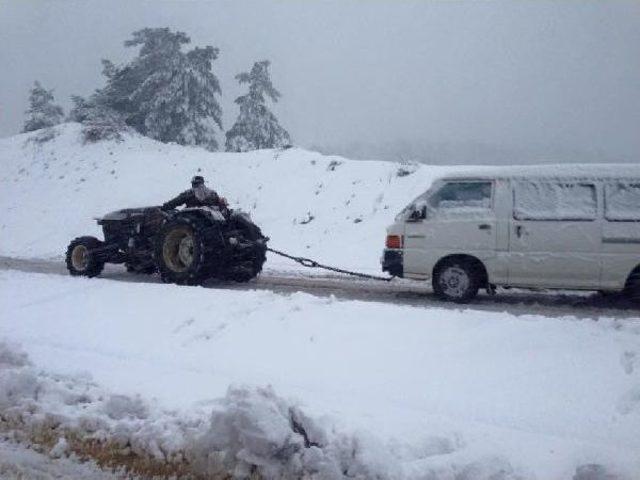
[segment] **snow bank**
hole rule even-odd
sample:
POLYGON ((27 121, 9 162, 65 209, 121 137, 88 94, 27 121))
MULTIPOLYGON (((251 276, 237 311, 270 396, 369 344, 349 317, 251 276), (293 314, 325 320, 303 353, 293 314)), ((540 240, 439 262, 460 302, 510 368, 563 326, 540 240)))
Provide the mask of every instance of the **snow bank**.
MULTIPOLYGON (((5 400, 0 402, 0 430, 45 451, 53 458, 72 456, 100 460, 105 466, 118 467, 120 458, 128 457, 122 465, 130 465, 135 473, 187 474, 244 478, 257 474, 257 478, 276 479, 320 478, 329 480, 346 478, 379 479, 401 478, 402 474, 398 461, 373 441, 326 430, 309 417, 297 406, 277 396, 272 388, 233 387, 215 406, 207 422, 202 411, 189 417, 160 409, 137 398, 109 394, 86 379, 66 376, 56 376, 37 370, 26 362, 26 354, 1 342, 0 356, 16 360, 0 364, 0 388, 5 400), (111 460, 104 458, 107 450, 111 460)), ((3 463, 0 455, 0 473, 3 463)))
MULTIPOLYGON (((447 168, 407 166, 387 162, 353 161, 297 149, 281 151, 265 150, 246 153, 212 153, 201 149, 164 144, 136 135, 127 136, 123 142, 111 141, 82 145, 79 124, 67 124, 56 127, 56 137, 45 143, 30 141, 35 134, 25 134, 0 140, 0 156, 3 166, 0 172, 0 202, 3 212, 0 222, 0 234, 11 241, 0 241, 0 254, 19 257, 61 257, 70 239, 80 235, 101 233, 92 218, 120 208, 160 204, 189 187, 190 178, 195 174, 203 175, 212 187, 229 200, 232 206, 248 211, 271 239, 272 247, 347 267, 380 272, 379 257, 384 244, 385 230, 399 210, 428 187, 434 177, 447 168)), ((269 257, 268 268, 298 268, 288 260, 269 257)))
MULTIPOLYGON (((187 415, 172 411, 164 411, 137 398, 109 394, 84 378, 53 375, 35 369, 28 364, 7 364, 0 366, 0 390, 9 392, 10 402, 0 404, 0 431, 52 458, 66 460, 56 464, 56 469, 73 470, 68 460, 97 460, 101 466, 118 469, 129 468, 132 473, 165 477, 190 475, 220 478, 309 479, 395 479, 410 478, 487 480, 498 478, 505 480, 525 479, 508 462, 499 457, 488 457, 469 464, 429 470, 427 477, 406 473, 393 446, 383 445, 370 435, 362 433, 349 435, 325 428, 309 417, 297 406, 277 396, 272 388, 232 387, 225 397, 216 401, 207 422, 203 413, 187 415)), ((19 461, 14 457, 8 466, 2 455, 15 452, 16 446, 3 445, 0 449, 0 474, 4 470, 7 476, 25 472, 36 475, 44 460, 33 454, 19 461)), ((25 354, 0 342, 0 354, 26 360, 25 354)), ((111 478, 90 465, 84 471, 88 478, 111 478)))
POLYGON ((368 437, 361 438, 327 431, 304 413, 301 409, 279 398, 271 388, 231 388, 212 414, 209 429, 205 434, 197 438, 192 450, 196 468, 200 471, 213 472, 232 472, 236 478, 248 478, 256 468, 265 478, 308 478, 312 476, 329 479, 352 478, 384 479, 400 478, 402 474, 398 460, 388 453, 368 437))
MULTIPOLYGON (((20 444, 0 438, 0 478, 6 480, 123 480, 126 476, 120 472, 109 472, 101 470, 94 462, 80 462, 74 456, 68 457, 58 457, 52 449, 51 454, 44 454, 34 450, 32 445, 20 444)), ((135 477, 126 477, 129 480, 135 480, 135 477)))
POLYGON ((200 471, 230 471, 239 477, 256 467, 269 478, 316 471, 317 478, 342 478, 335 472, 357 478, 454 480, 463 479, 571 479, 579 468, 591 464, 620 479, 638 479, 640 442, 640 319, 586 321, 439 308, 427 309, 321 298, 299 293, 286 296, 269 292, 190 288, 0 271, 0 337, 22 344, 29 357, 11 348, 0 348, 1 405, 3 418, 24 419, 27 426, 55 420, 94 439, 110 439, 117 448, 179 466, 186 460, 200 471))

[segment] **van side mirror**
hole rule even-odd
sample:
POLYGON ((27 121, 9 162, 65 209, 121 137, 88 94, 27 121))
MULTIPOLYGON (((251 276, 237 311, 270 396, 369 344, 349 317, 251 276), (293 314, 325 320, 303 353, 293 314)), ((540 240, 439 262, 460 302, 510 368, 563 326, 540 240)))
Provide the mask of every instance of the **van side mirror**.
POLYGON ((427 209, 426 205, 424 205, 420 208, 412 210, 408 218, 407 217, 407 221, 412 222, 418 222, 422 220, 427 218, 427 209))

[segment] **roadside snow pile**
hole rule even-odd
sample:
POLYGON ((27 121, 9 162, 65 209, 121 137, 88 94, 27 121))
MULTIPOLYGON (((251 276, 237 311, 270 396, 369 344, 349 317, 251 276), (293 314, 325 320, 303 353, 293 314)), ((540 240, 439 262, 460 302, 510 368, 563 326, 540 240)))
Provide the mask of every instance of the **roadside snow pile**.
MULTIPOLYGON (((82 235, 101 236, 100 230, 92 218, 117 209, 161 204, 189 187, 189 179, 196 174, 203 175, 212 187, 228 199, 232 207, 248 211, 271 239, 271 245, 275 248, 351 268, 360 268, 372 272, 380 272, 379 257, 384 244, 385 230, 397 212, 428 187, 435 175, 447 169, 443 167, 412 166, 409 170, 391 162, 352 161, 339 157, 330 157, 300 149, 255 151, 246 153, 212 153, 201 149, 160 143, 139 135, 127 135, 122 142, 108 141, 83 145, 79 123, 56 126, 54 138, 46 142, 31 142, 34 132, 0 140, 0 156, 3 166, 0 176, 0 205, 4 214, 0 219, 0 234, 12 241, 0 242, 0 255, 21 257, 60 258, 72 238, 82 235)), ((271 256, 266 268, 298 268, 289 261, 271 256)))
MULTIPOLYGON (((0 390, 5 393, 0 409, 0 477, 6 479, 81 478, 103 480, 133 475, 149 478, 311 479, 334 480, 346 479, 377 480, 523 480, 536 478, 517 470, 501 457, 489 456, 470 463, 420 469, 402 464, 402 457, 407 455, 408 446, 382 444, 367 434, 347 435, 325 427, 309 417, 298 407, 277 396, 272 388, 232 387, 224 398, 214 403, 212 412, 207 420, 204 410, 195 415, 162 410, 138 398, 109 394, 85 378, 54 375, 34 369, 23 352, 0 341, 0 355, 10 361, 0 364, 0 390)), ((572 480, 623 480, 637 478, 614 475, 601 464, 585 464, 577 467, 572 480)), ((445 440, 435 438, 422 447, 427 456, 456 450, 445 440)))
POLYGON ((56 454, 50 455, 41 453, 33 449, 31 445, 26 445, 3 439, 0 435, 0 479, 7 480, 136 480, 136 478, 120 473, 103 471, 92 461, 81 461, 73 456, 59 458, 56 454))
MULTIPOLYGON (((134 473, 144 475, 193 475, 200 477, 226 478, 230 474, 237 478, 293 479, 306 478, 339 479, 343 478, 382 479, 401 478, 399 462, 379 447, 373 452, 367 450, 375 443, 332 431, 327 431, 294 405, 277 396, 272 388, 233 387, 214 407, 208 421, 203 413, 189 417, 173 411, 163 411, 139 398, 108 394, 86 379, 53 375, 36 369, 29 363, 26 354, 0 341, 0 431, 18 441, 30 444, 54 458, 71 456, 95 460, 104 467, 115 468, 126 466, 134 473)), ((2 465, 3 449, 0 449, 0 469, 2 465)))
MULTIPOLYGON (((228 478, 298 479, 303 478, 340 479, 344 478, 377 479, 402 478, 400 463, 372 439, 342 434, 324 429, 296 406, 277 396, 272 388, 233 387, 214 407, 207 422, 204 414, 188 417, 173 411, 162 411, 138 398, 108 394, 86 379, 53 375, 35 369, 28 360, 26 354, 0 341, 0 393, 0 431, 18 441, 32 445, 37 451, 45 452, 52 458, 68 457, 94 460, 104 467, 115 468, 126 466, 134 473, 142 475, 193 475, 197 478, 228 478)), ((0 448, 0 470, 3 463, 2 457, 7 450, 0 448)))
POLYGON ((272 388, 231 388, 225 397, 213 411, 208 431, 197 438, 191 450, 196 469, 201 472, 218 473, 232 472, 235 478, 249 478, 253 472, 259 472, 262 477, 271 479, 288 478, 309 478, 338 479, 344 478, 385 479, 402 477, 399 462, 373 441, 326 430, 297 407, 278 397, 272 388))

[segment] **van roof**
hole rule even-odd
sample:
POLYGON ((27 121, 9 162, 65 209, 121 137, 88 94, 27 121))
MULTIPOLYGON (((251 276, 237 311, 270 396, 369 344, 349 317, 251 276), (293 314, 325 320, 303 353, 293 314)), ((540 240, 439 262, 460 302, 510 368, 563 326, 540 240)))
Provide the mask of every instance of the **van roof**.
POLYGON ((540 179, 576 179, 593 180, 630 179, 640 181, 640 164, 552 164, 505 166, 489 166, 461 167, 453 169, 441 177, 445 179, 482 179, 513 178, 540 179))

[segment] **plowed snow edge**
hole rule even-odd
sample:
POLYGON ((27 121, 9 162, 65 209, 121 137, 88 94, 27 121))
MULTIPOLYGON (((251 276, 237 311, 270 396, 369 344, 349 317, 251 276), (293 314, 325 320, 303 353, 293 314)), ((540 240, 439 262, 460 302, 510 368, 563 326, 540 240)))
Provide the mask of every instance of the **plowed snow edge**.
POLYGON ((271 388, 232 388, 225 397, 205 410, 186 416, 185 412, 163 411, 142 399, 108 394, 87 379, 52 375, 36 369, 23 352, 0 341, 0 431, 14 440, 31 445, 38 451, 58 456, 73 455, 80 459, 93 460, 102 468, 120 470, 145 478, 223 479, 302 478, 399 478, 399 471, 384 459, 378 465, 358 438, 322 429, 297 407, 276 396, 271 388))

